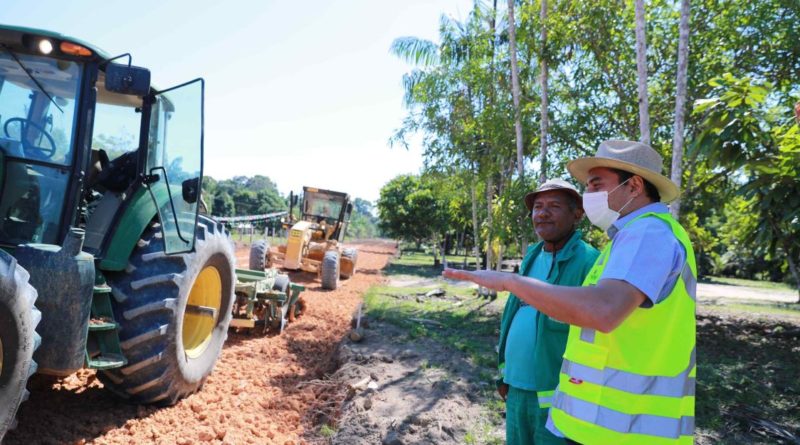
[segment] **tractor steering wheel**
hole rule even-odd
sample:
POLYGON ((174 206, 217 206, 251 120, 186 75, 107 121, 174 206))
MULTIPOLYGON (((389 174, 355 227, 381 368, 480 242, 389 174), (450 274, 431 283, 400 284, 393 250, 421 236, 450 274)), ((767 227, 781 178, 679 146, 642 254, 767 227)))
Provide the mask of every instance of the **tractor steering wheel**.
POLYGON ((6 137, 11 137, 9 130, 9 124, 19 121, 21 126, 20 137, 24 152, 41 153, 37 158, 42 157, 49 160, 56 152, 56 144, 52 136, 46 131, 44 127, 26 118, 14 117, 7 120, 4 125, 3 128, 6 137), (35 146, 28 142, 24 136, 27 124, 40 132, 47 140, 51 148, 46 148, 35 146))

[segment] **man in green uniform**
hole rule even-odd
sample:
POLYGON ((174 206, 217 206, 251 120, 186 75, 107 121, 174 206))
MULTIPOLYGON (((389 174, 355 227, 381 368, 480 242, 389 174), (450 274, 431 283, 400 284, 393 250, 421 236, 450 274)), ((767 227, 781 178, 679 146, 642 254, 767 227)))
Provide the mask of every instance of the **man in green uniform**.
MULTIPOLYGON (((555 436, 546 429, 547 409, 551 406, 553 393, 558 383, 558 378, 569 329, 568 325, 548 316, 511 294, 506 304, 501 323, 499 350, 499 364, 503 377, 498 383, 498 392, 506 401, 506 428, 508 445, 545 444, 564 444, 564 440, 555 436)), ((581 233, 575 228, 583 216, 580 193, 566 181, 556 179, 544 183, 539 189, 526 195, 525 204, 530 212, 535 231, 542 241, 529 248, 520 268, 520 274, 554 284, 569 286, 580 286, 598 256, 598 251, 583 241, 581 233)))

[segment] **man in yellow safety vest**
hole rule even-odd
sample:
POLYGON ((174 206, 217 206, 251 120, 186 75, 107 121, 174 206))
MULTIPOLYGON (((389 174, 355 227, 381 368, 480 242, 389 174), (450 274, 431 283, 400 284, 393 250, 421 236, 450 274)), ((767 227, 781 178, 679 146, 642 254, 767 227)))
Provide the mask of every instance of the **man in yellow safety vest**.
POLYGON ((561 287, 519 275, 488 271, 445 270, 444 277, 472 281, 489 288, 510 292, 547 315, 571 325, 557 388, 549 415, 548 428, 555 434, 565 437, 568 443, 587 445, 689 445, 693 443, 695 394, 695 304, 696 272, 695 256, 686 231, 671 217, 666 204, 679 196, 678 187, 662 174, 662 158, 654 149, 640 142, 611 140, 601 143, 595 156, 573 160, 566 166, 573 177, 587 185, 582 204, 590 221, 607 232, 610 238, 581 287, 561 287))

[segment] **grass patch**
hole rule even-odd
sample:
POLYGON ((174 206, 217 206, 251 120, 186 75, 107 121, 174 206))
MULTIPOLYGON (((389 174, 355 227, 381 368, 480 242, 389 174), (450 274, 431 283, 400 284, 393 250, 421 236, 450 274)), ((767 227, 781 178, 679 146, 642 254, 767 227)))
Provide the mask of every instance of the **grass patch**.
POLYGON ((785 283, 744 279, 736 278, 709 276, 703 276, 700 281, 705 283, 720 284, 749 287, 763 289, 781 290, 792 291, 796 291, 796 289, 785 283))
POLYGON ((744 303, 738 300, 731 300, 720 303, 702 303, 701 306, 707 308, 720 311, 731 314, 748 314, 752 315, 769 314, 800 318, 800 304, 774 303, 764 303, 760 302, 744 303))
POLYGON ((320 435, 326 438, 329 438, 333 437, 336 433, 336 429, 332 427, 327 424, 323 424, 319 431, 320 435))
POLYGON ((494 311, 486 309, 494 302, 484 299, 476 298, 474 289, 453 286, 449 286, 442 282, 442 286, 406 288, 396 288, 388 286, 374 287, 369 290, 364 298, 369 315, 392 323, 407 330, 407 335, 413 339, 425 337, 433 339, 465 353, 476 366, 493 368, 497 358, 494 350, 499 323, 499 310, 496 302, 494 311), (424 293, 437 287, 445 289, 446 299, 432 298, 425 298, 424 293))

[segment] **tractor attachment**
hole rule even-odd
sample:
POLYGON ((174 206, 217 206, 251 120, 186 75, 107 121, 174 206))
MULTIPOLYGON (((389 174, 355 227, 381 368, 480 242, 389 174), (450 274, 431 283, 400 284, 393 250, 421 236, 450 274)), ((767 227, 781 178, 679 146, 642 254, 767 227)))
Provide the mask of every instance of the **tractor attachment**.
POLYGON ((268 269, 261 271, 242 269, 236 269, 236 276, 237 280, 235 288, 236 300, 233 307, 233 317, 230 324, 230 328, 247 329, 257 332, 265 333, 271 328, 282 332, 287 321, 292 321, 301 314, 305 307, 305 303, 300 298, 300 292, 306 290, 304 286, 290 283, 288 275, 279 273, 277 269, 268 269))

